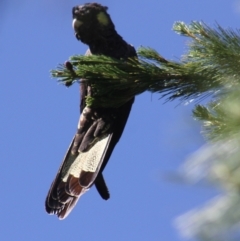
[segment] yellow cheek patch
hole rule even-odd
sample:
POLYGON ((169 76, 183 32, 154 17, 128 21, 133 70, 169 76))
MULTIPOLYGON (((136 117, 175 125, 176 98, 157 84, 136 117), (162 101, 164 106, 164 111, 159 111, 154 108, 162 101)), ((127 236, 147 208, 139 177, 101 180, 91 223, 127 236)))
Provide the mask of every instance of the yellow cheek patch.
POLYGON ((107 16, 104 12, 100 12, 97 16, 98 21, 103 25, 106 25, 104 26, 108 25, 109 21, 107 16))

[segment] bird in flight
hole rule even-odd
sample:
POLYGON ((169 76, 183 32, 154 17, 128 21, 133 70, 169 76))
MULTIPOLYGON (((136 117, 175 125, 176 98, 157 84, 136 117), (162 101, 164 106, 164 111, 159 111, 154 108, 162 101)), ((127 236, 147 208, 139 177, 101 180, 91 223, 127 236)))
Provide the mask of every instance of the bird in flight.
MULTIPOLYGON (((87 96, 91 96, 94 91, 91 85, 83 81, 80 84, 80 116, 76 133, 65 156, 47 195, 45 206, 47 213, 57 215, 59 219, 65 219, 74 207, 82 194, 89 190, 93 184, 102 198, 106 200, 110 197, 109 192, 103 177, 102 173, 109 159, 116 144, 119 140, 122 134, 134 101, 134 96, 130 99, 126 100, 125 104, 117 108, 96 108, 88 107, 85 101, 87 96)), ((89 46, 88 54, 108 56, 117 59, 125 59, 137 56, 134 48, 124 40, 117 32, 108 12, 108 8, 97 3, 89 3, 78 6, 72 8, 73 21, 72 23, 76 38, 89 46)))

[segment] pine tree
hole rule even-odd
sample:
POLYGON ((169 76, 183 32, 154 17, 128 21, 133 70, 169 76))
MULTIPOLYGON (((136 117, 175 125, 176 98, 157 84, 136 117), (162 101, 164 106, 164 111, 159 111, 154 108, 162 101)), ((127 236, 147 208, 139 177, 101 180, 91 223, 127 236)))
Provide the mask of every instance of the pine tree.
POLYGON ((67 62, 51 72, 53 77, 57 78, 59 82, 69 86, 81 79, 88 82, 93 86, 95 94, 87 99, 87 105, 93 107, 99 106, 104 107, 117 107, 122 105, 130 98, 145 91, 156 92, 169 100, 177 99, 181 101, 189 99, 201 100, 207 97, 211 97, 209 103, 202 105, 196 105, 192 115, 203 123, 204 133, 209 143, 196 153, 184 164, 186 176, 204 178, 222 189, 222 195, 213 200, 202 209, 190 212, 177 219, 177 224, 185 236, 199 240, 237 240, 239 235, 237 231, 240 220, 240 197, 239 193, 240 185, 240 109, 239 101, 240 97, 240 32, 229 29, 225 30, 219 24, 212 28, 203 23, 193 22, 188 25, 182 22, 176 22, 173 28, 176 33, 191 38, 188 50, 180 62, 168 61, 153 49, 143 47, 138 49, 138 59, 118 60, 103 56, 73 56, 67 62))

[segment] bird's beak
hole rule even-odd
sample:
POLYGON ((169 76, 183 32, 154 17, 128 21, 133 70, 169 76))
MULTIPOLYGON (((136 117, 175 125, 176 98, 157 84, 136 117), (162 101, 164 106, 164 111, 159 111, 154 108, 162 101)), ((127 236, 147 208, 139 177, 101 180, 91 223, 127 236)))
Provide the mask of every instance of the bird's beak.
POLYGON ((83 22, 75 18, 74 18, 72 22, 72 26, 75 32, 77 32, 78 28, 83 24, 83 22))
POLYGON ((80 35, 79 37, 78 31, 79 27, 83 24, 83 22, 75 18, 74 18, 72 22, 72 26, 75 32, 75 35, 78 40, 80 40, 80 35))

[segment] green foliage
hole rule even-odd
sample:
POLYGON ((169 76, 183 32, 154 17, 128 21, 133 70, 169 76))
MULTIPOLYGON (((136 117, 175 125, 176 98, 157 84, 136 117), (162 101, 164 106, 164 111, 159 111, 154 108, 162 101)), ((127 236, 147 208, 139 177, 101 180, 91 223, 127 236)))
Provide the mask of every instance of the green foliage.
POLYGON ((226 140, 239 138, 240 136, 240 89, 232 89, 229 93, 220 99, 210 102, 206 107, 201 105, 197 105, 193 113, 196 118, 202 121, 205 128, 204 132, 207 137, 213 141, 226 140))
POLYGON ((174 31, 179 34, 188 37, 192 40, 189 44, 189 49, 180 62, 176 62, 167 60, 156 51, 150 48, 146 48, 142 47, 138 49, 138 59, 128 59, 127 61, 114 59, 104 56, 98 56, 94 55, 86 56, 77 55, 70 57, 69 62, 59 65, 57 69, 51 71, 53 77, 57 78, 59 82, 69 86, 76 82, 85 81, 93 86, 92 96, 88 96, 86 100, 88 106, 97 107, 116 107, 120 106, 134 96, 145 91, 156 92, 160 93, 162 97, 167 97, 167 100, 172 100, 178 98, 181 100, 203 98, 212 94, 216 100, 209 103, 207 107, 198 105, 193 112, 194 116, 198 119, 204 122, 206 136, 213 140, 218 140, 222 138, 226 138, 237 132, 239 125, 238 120, 233 119, 237 117, 240 76, 240 36, 239 31, 234 32, 232 29, 225 30, 218 25, 214 30, 203 23, 197 22, 193 22, 188 25, 182 22, 176 22, 173 27, 174 31))
POLYGON ((185 36, 191 37, 193 40, 190 44, 188 53, 185 57, 187 62, 199 65, 196 67, 200 70, 207 71, 211 70, 216 72, 216 78, 222 79, 222 74, 230 76, 234 74, 239 74, 240 71, 237 65, 240 63, 240 34, 239 30, 234 31, 230 29, 226 30, 217 24, 216 29, 212 29, 206 25, 202 23, 197 22, 193 22, 188 26, 181 22, 177 22, 174 27, 174 30, 178 33, 185 36))
POLYGON ((189 37, 193 40, 189 46, 189 51, 183 58, 181 62, 170 61, 165 59, 153 49, 142 47, 138 49, 138 59, 130 59, 127 61, 113 59, 105 56, 84 56, 78 55, 70 57, 70 62, 73 66, 73 70, 69 70, 65 65, 59 65, 57 69, 51 71, 53 77, 58 78, 59 82, 69 86, 81 79, 88 82, 94 86, 94 95, 87 99, 88 106, 115 107, 123 104, 130 98, 145 91, 157 92, 171 100, 177 98, 184 100, 190 98, 197 98, 214 93, 219 90, 225 85, 234 85, 239 82, 235 77, 239 70, 238 65, 240 58, 239 54, 240 50, 239 35, 230 30, 223 30, 218 24, 216 30, 211 29, 206 25, 196 22, 187 25, 181 22, 176 22, 173 29, 180 34, 189 37), (236 64, 234 65, 230 64, 233 60, 236 64))
POLYGON ((91 98, 96 101, 88 104, 91 106, 95 106, 100 104, 104 107, 109 107, 110 102, 112 107, 116 107, 122 104, 132 97, 145 91, 158 92, 162 94, 162 96, 168 96, 169 100, 179 97, 186 99, 190 97, 197 97, 202 93, 206 92, 216 87, 216 84, 203 85, 204 80, 209 77, 204 70, 200 75, 197 71, 196 68, 188 63, 179 63, 171 61, 167 61, 159 55, 156 51, 149 48, 139 48, 138 53, 139 59, 128 59, 128 61, 118 60, 103 56, 74 56, 70 58, 70 62, 73 66, 73 71, 67 69, 65 65, 60 65, 57 70, 52 70, 52 76, 58 78, 59 82, 69 86, 81 79, 87 81, 95 87, 94 97, 91 98))
POLYGON ((138 59, 118 60, 103 56, 72 56, 69 61, 51 72, 53 77, 57 78, 59 82, 69 86, 78 81, 85 81, 93 87, 93 94, 86 99, 88 107, 118 107, 134 96, 145 91, 156 92, 170 100, 177 99, 181 101, 191 99, 200 100, 207 96, 212 96, 211 101, 205 105, 197 105, 193 111, 193 116, 202 122, 204 127, 204 133, 209 140, 211 144, 199 151, 186 166, 186 172, 192 172, 194 177, 207 170, 207 174, 204 174, 208 179, 222 187, 225 191, 226 195, 212 202, 203 209, 180 219, 180 225, 187 224, 185 228, 187 233, 200 240, 226 240, 222 233, 230 229, 240 221, 240 212, 235 214, 234 210, 239 209, 240 161, 240 150, 239 146, 240 140, 240 48, 240 34, 239 30, 224 29, 218 25, 213 29, 203 23, 193 22, 188 25, 182 22, 176 22, 173 28, 176 33, 191 39, 188 51, 179 62, 167 60, 153 49, 142 47, 138 49, 138 59))

